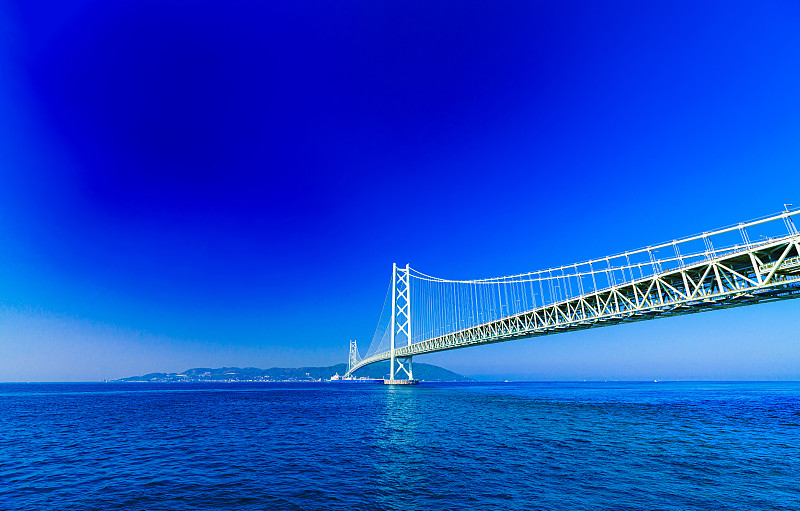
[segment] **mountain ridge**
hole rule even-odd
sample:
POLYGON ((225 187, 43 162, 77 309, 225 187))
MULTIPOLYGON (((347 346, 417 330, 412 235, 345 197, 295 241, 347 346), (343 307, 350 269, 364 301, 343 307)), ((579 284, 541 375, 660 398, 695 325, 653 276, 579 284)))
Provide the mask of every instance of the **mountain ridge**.
MULTIPOLYGON (((116 379, 114 382, 179 382, 248 381, 271 382, 302 381, 319 381, 328 379, 335 374, 343 375, 347 370, 347 364, 343 363, 330 366, 313 366, 294 368, 273 367, 268 369, 262 369, 254 367, 221 367, 217 368, 199 367, 188 369, 180 373, 167 373, 159 372, 116 379)), ((475 381, 470 378, 432 364, 414 363, 413 368, 415 378, 425 381, 475 381)), ((389 361, 383 361, 360 369, 355 373, 355 377, 380 378, 388 377, 389 369, 389 361)))

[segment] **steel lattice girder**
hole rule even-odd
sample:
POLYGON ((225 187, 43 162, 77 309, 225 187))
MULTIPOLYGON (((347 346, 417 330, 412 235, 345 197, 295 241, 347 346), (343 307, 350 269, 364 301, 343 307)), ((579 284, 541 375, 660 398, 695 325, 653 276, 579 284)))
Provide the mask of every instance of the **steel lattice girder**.
MULTIPOLYGON (((609 325, 753 304, 800 297, 800 235, 789 236, 716 257, 710 251, 708 260, 692 264, 676 270, 670 270, 595 292, 586 293, 573 298, 395 349, 395 357, 405 357, 483 344, 494 343, 609 325)), ((391 354, 387 352, 364 359, 353 369, 390 358, 391 354)))

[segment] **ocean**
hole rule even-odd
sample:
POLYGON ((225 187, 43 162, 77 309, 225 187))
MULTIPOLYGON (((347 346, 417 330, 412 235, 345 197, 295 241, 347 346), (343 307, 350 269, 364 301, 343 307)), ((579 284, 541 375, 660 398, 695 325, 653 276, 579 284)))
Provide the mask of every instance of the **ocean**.
POLYGON ((289 383, 148 384, 144 383, 0 384, 0 510, 183 510, 206 509, 257 510, 400 510, 707 509, 711 510, 800 509, 800 383, 424 383, 415 387, 289 383))

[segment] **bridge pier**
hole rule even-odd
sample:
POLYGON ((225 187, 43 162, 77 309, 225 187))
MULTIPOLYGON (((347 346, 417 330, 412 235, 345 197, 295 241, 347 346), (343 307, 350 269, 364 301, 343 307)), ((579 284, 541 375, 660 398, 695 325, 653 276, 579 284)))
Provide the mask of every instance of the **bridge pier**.
POLYGON ((412 357, 395 357, 394 359, 395 365, 391 367, 390 380, 400 380, 404 376, 413 381, 412 357))
POLYGON ((415 380, 413 377, 412 364, 412 357, 396 357, 394 360, 396 364, 396 371, 393 366, 389 379, 384 379, 384 384, 393 385, 414 385, 419 384, 419 380, 415 380), (401 370, 405 375, 401 374, 401 370), (404 375, 407 379, 403 379, 404 375))
POLYGON ((383 383, 386 385, 418 385, 420 380, 411 379, 384 379, 383 383))

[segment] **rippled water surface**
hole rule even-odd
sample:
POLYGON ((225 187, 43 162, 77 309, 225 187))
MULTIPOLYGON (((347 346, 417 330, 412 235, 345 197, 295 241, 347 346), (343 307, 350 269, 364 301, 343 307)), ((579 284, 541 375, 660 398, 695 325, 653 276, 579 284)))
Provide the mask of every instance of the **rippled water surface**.
POLYGON ((308 384, 0 384, 0 509, 403 509, 800 509, 800 383, 508 383, 504 384, 428 384, 404 388, 373 385, 308 384))

